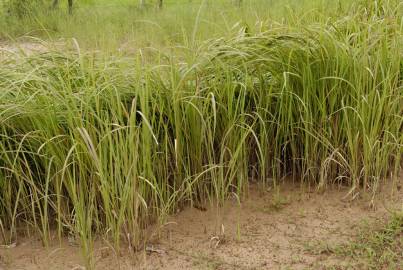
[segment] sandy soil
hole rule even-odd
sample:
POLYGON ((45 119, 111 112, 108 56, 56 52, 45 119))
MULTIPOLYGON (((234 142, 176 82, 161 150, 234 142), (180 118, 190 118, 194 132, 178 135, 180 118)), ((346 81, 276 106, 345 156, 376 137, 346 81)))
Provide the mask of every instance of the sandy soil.
POLYGON ((2 54, 7 55, 15 53, 31 54, 43 52, 47 50, 46 46, 44 44, 37 42, 31 41, 33 42, 25 41, 23 42, 14 42, 16 43, 10 42, 0 42, 0 55, 2 54))
MULTIPOLYGON (((347 192, 346 188, 331 188, 321 194, 288 182, 283 184, 279 190, 263 190, 255 186, 251 186, 249 196, 240 204, 234 199, 230 199, 223 208, 209 207, 205 209, 188 208, 169 218, 168 222, 159 231, 159 235, 151 238, 147 245, 147 251, 133 253, 123 250, 120 254, 116 254, 113 249, 102 241, 98 241, 95 246, 95 269, 165 269, 169 270, 184 269, 322 269, 326 266, 347 264, 346 260, 327 254, 326 245, 347 242, 355 237, 363 223, 384 222, 392 209, 403 210, 403 181, 400 181, 392 196, 390 186, 380 192, 375 201, 371 201, 370 197, 360 194, 352 201, 344 199, 347 192)), ((29 270, 50 269, 84 269, 79 247, 69 245, 67 240, 60 245, 57 243, 46 250, 37 239, 31 238, 19 242, 16 247, 0 249, 0 269, 25 269, 29 270)))
POLYGON ((0 40, 0 56, 6 59, 12 56, 30 56, 39 54, 44 53, 50 51, 66 51, 66 47, 69 50, 74 47, 74 40, 67 40, 61 39, 50 42, 41 40, 33 37, 24 37, 26 38, 21 38, 14 41, 4 41, 0 40))

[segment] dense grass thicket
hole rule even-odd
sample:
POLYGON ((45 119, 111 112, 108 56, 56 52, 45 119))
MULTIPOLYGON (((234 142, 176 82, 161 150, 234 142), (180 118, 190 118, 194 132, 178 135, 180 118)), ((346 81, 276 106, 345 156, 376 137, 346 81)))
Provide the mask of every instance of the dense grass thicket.
MULTIPOLYGON (((296 180, 322 188, 335 183, 351 186, 351 194, 359 189, 375 193, 382 181, 392 181, 399 171, 403 149, 403 39, 402 4, 392 1, 367 1, 341 6, 337 18, 320 8, 306 14, 291 12, 281 20, 257 21, 252 28, 241 24, 224 37, 204 41, 196 36, 203 30, 202 23, 195 23, 189 39, 183 34, 184 41, 171 50, 142 49, 135 54, 114 56, 100 52, 81 50, 77 43, 71 50, 53 50, 29 55, 3 52, 0 63, 0 234, 5 243, 13 242, 21 231, 39 233, 45 245, 49 242, 51 231, 56 231, 60 238, 70 233, 79 238, 85 255, 89 261, 94 237, 101 235, 119 247, 122 241, 136 247, 141 247, 143 228, 152 222, 164 223, 166 217, 180 206, 209 201, 221 204, 231 193, 241 199, 252 180, 263 186, 276 185, 283 177, 291 175, 296 180)), ((196 21, 203 21, 203 13, 199 12, 196 21)), ((163 16, 174 14, 173 9, 163 16)))

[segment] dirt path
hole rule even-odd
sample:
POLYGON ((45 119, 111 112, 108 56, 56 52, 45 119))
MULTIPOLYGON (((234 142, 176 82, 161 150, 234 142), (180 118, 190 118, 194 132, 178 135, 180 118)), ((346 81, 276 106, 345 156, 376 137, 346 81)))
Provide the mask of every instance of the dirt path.
POLYGON ((27 37, 25 38, 21 38, 17 40, 13 41, 4 41, 0 40, 0 56, 6 59, 12 56, 30 56, 45 53, 51 51, 62 51, 71 50, 73 46, 71 43, 73 43, 73 40, 66 40, 62 39, 53 41, 46 41, 38 39, 31 37, 27 37))
MULTIPOLYGON (((234 199, 229 201, 223 208, 196 209, 186 209, 171 217, 167 223, 160 231, 160 235, 149 241, 146 252, 139 252, 130 255, 127 251, 117 255, 107 244, 97 243, 95 249, 96 269, 165 269, 169 270, 184 269, 330 269, 326 267, 355 264, 345 258, 340 258, 327 252, 329 246, 345 243, 354 239, 363 224, 383 224, 390 215, 389 210, 403 210, 403 191, 400 187, 391 197, 391 188, 385 188, 372 203, 369 197, 358 195, 354 201, 347 201, 343 199, 347 191, 345 188, 331 189, 322 194, 303 189, 291 183, 284 183, 279 190, 262 191, 255 186, 251 187, 249 198, 240 204, 234 199)), ((0 249, 0 269, 83 269, 78 247, 70 246, 67 241, 60 246, 56 245, 47 251, 41 246, 39 241, 30 239, 18 244, 16 248, 0 249)), ((402 180, 397 185, 401 187, 402 180)))

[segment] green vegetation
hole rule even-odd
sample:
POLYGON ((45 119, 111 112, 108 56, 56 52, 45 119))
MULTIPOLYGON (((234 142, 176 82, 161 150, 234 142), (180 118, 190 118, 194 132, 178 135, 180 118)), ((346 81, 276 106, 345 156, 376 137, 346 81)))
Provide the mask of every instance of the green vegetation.
POLYGON ((389 223, 382 228, 376 230, 372 229, 368 229, 361 233, 356 241, 349 244, 349 245, 337 247, 335 251, 338 255, 350 256, 358 262, 359 262, 359 269, 398 269, 403 263, 403 217, 402 213, 393 215, 389 223))
POLYGON ((374 193, 385 178, 393 182, 401 165, 403 138, 403 35, 402 6, 398 1, 333 2, 320 1, 284 7, 274 1, 245 1, 243 8, 232 6, 223 12, 228 3, 167 4, 163 11, 122 8, 77 8, 71 17, 66 11, 36 11, 19 21, 11 15, 2 18, 2 36, 8 38, 27 33, 51 40, 60 37, 77 37, 62 50, 55 49, 50 42, 46 51, 33 54, 2 52, 0 60, 0 233, 5 243, 12 243, 21 231, 39 233, 45 245, 49 243, 51 230, 56 230, 60 238, 69 233, 80 239, 84 256, 90 266, 93 240, 100 235, 113 242, 118 249, 123 241, 136 248, 143 246, 143 228, 152 222, 164 223, 166 217, 180 206, 207 200, 221 204, 231 192, 241 197, 252 178, 262 185, 275 185, 286 174, 324 189, 328 184, 339 183, 374 193), (117 50, 126 38, 134 51, 117 50))
MULTIPOLYGON (((243 0, 243 6, 234 5, 234 0, 167 0, 162 10, 155 9, 155 1, 146 0, 149 5, 144 8, 140 7, 139 0, 80 0, 76 1, 73 14, 69 16, 66 6, 67 0, 60 0, 59 8, 55 9, 51 8, 51 1, 32 0, 44 3, 39 9, 34 5, 22 10, 23 16, 6 12, 4 16, 0 16, 0 38, 9 39, 24 36, 32 36, 56 40, 70 38, 75 38, 83 49, 110 51, 114 53, 121 50, 134 51, 140 48, 149 47, 160 50, 167 50, 172 46, 198 46, 207 39, 230 38, 234 36, 241 27, 247 26, 249 33, 259 33, 264 28, 282 26, 302 27, 306 23, 326 23, 329 17, 337 17, 339 13, 347 12, 352 0, 329 1, 323 0, 243 0)), ((5 12, 11 8, 4 7, 5 12)), ((22 0, 7 0, 19 2, 22 0)))
POLYGON ((350 242, 338 245, 331 245, 324 243, 316 243, 306 249, 309 251, 318 254, 334 255, 343 259, 344 265, 327 266, 326 269, 332 270, 353 269, 398 269, 403 263, 403 212, 392 213, 390 220, 385 224, 367 224, 361 228, 357 237, 350 242))

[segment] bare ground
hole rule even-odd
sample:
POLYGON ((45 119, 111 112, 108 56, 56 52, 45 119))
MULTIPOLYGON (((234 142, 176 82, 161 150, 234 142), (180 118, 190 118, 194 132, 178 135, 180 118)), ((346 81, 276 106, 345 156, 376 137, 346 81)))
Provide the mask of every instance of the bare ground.
MULTIPOLYGON (((124 250, 118 254, 105 242, 97 240, 94 253, 96 269, 165 269, 169 270, 184 269, 337 269, 355 265, 353 258, 341 257, 328 251, 328 247, 349 242, 355 238, 365 223, 375 227, 386 222, 392 210, 403 211, 402 178, 394 187, 386 187, 373 199, 364 193, 358 194, 353 201, 344 198, 348 189, 341 187, 328 188, 323 194, 289 182, 283 183, 279 189, 265 190, 256 186, 250 186, 249 196, 240 204, 236 199, 230 199, 223 208, 211 207, 204 209, 188 208, 170 217, 166 224, 158 230, 158 235, 151 236, 145 251, 135 253, 124 250)), ((0 248, 0 269, 25 269, 29 270, 50 269, 84 269, 79 247, 69 245, 67 240, 59 245, 58 241, 46 250, 38 239, 28 238, 20 241, 16 247, 0 248)))

